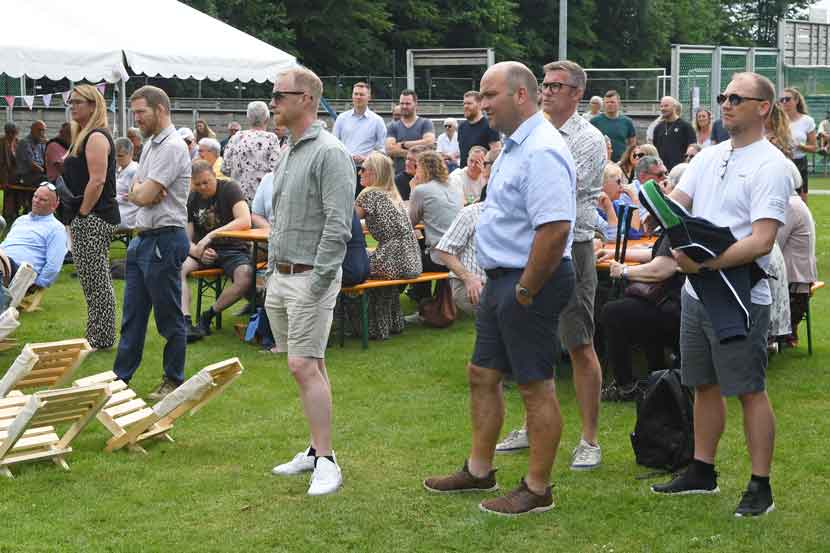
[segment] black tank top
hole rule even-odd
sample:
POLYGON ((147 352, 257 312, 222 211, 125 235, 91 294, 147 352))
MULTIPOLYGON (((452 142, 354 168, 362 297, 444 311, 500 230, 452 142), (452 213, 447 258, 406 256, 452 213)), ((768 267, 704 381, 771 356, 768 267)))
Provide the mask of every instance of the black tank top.
POLYGON ((82 196, 89 181, 89 174, 87 161, 85 155, 85 149, 87 141, 94 133, 99 132, 105 136, 110 147, 107 163, 106 179, 100 197, 91 211, 110 224, 116 225, 120 224, 120 215, 115 198, 116 185, 116 165, 115 146, 108 129, 94 129, 85 138, 78 151, 78 156, 68 155, 64 162, 63 178, 68 188, 77 196, 82 196))

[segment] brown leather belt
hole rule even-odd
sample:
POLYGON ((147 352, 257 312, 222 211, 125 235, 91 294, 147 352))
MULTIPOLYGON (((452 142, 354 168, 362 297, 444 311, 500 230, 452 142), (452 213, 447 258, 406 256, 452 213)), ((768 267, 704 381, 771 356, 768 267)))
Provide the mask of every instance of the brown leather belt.
POLYGON ((281 274, 296 274, 305 272, 309 271, 313 269, 312 265, 301 264, 281 263, 276 264, 277 271, 281 274))

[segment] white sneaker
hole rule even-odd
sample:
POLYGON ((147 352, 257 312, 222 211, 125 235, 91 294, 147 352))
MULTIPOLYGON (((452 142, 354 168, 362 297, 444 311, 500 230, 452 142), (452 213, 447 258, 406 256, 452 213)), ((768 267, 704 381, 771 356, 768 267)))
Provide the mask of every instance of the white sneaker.
POLYGON ((314 470, 314 461, 315 457, 308 455, 310 448, 307 448, 306 450, 295 455, 291 461, 275 466, 271 472, 274 475, 282 476, 299 474, 305 472, 309 472, 314 470))
POLYGON ((336 462, 336 458, 332 452, 335 463, 324 457, 318 457, 311 479, 310 486, 307 493, 310 496, 318 496, 332 493, 338 490, 342 483, 342 473, 340 468, 336 462))
POLYGON ((572 460, 570 468, 575 471, 585 471, 597 468, 601 463, 601 449, 599 445, 595 446, 590 445, 584 438, 581 438, 579 443, 573 451, 572 460))
POLYGON ((497 444, 495 449, 496 453, 515 453, 529 448, 529 444, 527 432, 526 428, 519 428, 508 433, 504 440, 497 444))
POLYGON ((407 325, 418 325, 423 323, 423 319, 419 313, 415 312, 416 313, 404 316, 404 320, 407 325))

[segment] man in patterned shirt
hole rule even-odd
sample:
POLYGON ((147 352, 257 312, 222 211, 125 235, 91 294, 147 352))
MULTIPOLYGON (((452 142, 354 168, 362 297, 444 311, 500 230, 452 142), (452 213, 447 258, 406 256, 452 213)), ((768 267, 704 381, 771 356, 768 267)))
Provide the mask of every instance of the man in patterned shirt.
POLYGON ((481 177, 485 185, 478 201, 462 209, 439 242, 435 249, 443 264, 450 269, 450 281, 454 301, 458 309, 469 315, 474 315, 477 311, 481 292, 486 282, 486 272, 477 264, 475 244, 475 231, 486 197, 486 184, 490 176, 490 169, 500 151, 487 151, 484 159, 481 177))
MULTIPOLYGON (((582 425, 582 435, 579 443, 574 450, 571 465, 572 470, 591 470, 601 463, 601 450, 597 441, 597 427, 602 377, 600 364, 593 346, 594 324, 594 299, 597 285, 596 262, 592 241, 596 216, 595 204, 601 189, 603 169, 607 161, 607 152, 603 135, 576 112, 587 85, 586 72, 577 64, 568 60, 550 63, 544 66, 543 97, 542 108, 550 121, 559 131, 569 148, 576 165, 576 218, 572 251, 575 282, 574 294, 560 316, 559 336, 571 359, 582 425)), ((528 448, 526 428, 512 431, 497 447, 497 452, 506 453, 528 448)))

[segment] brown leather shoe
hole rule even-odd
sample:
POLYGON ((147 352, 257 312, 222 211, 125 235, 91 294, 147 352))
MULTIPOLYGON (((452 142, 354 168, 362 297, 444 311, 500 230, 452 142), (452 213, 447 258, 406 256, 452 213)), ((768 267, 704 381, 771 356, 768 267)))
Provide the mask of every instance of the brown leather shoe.
POLYGON ((498 485, 495 478, 496 469, 491 470, 487 476, 483 478, 478 478, 471 474, 468 468, 468 462, 465 460, 463 467, 459 472, 448 476, 436 477, 432 477, 424 480, 423 485, 428 491, 436 493, 486 492, 498 490, 498 485))
POLYGON ((554 504, 552 496, 551 486, 547 487, 543 495, 539 495, 529 490, 523 478, 519 487, 502 496, 481 502, 479 506, 482 511, 502 516, 518 516, 530 513, 547 511, 553 508, 554 504))

